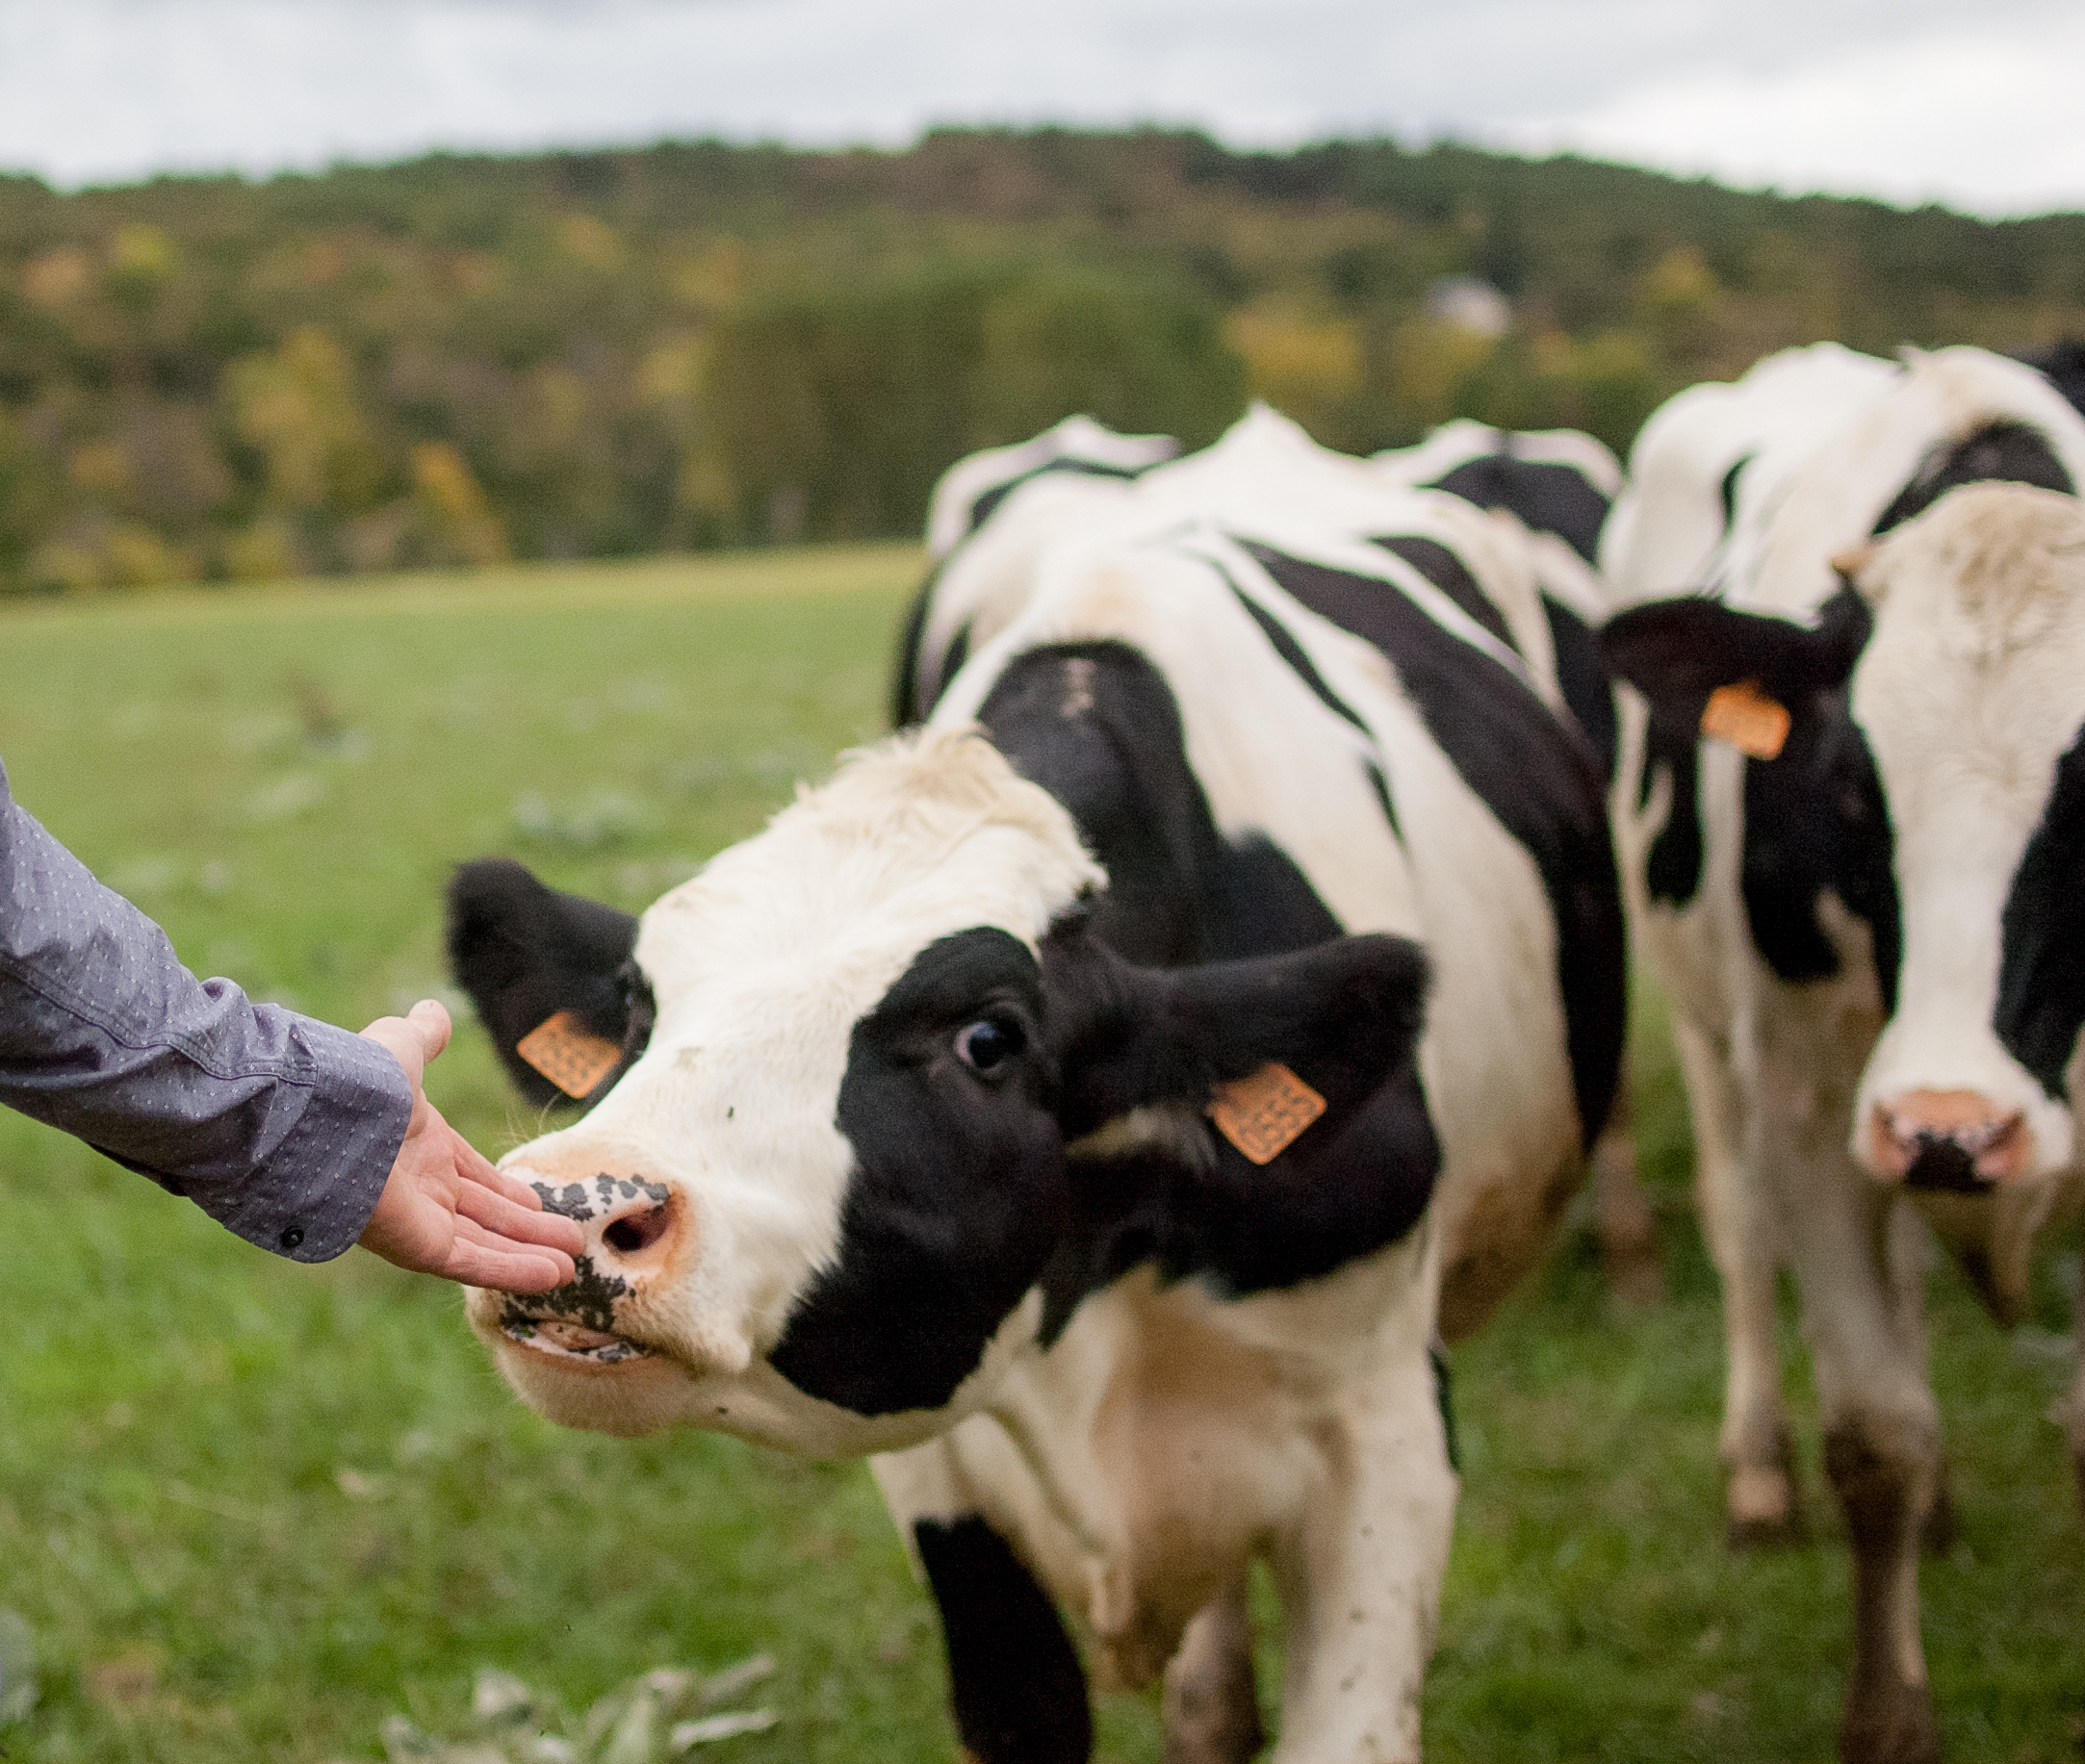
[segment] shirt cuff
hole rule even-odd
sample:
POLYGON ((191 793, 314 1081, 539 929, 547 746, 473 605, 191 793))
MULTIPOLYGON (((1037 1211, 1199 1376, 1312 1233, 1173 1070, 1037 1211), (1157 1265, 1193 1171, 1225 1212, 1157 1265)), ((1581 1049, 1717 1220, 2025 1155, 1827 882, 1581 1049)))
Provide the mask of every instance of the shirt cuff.
POLYGON ((318 1075, 296 1120, 266 1159, 266 1172, 222 1197, 193 1195, 224 1226, 256 1245, 304 1264, 335 1259, 357 1241, 376 1205, 402 1143, 413 1107, 412 1089, 397 1059, 379 1043, 329 1024, 306 1018, 298 1027, 318 1075))

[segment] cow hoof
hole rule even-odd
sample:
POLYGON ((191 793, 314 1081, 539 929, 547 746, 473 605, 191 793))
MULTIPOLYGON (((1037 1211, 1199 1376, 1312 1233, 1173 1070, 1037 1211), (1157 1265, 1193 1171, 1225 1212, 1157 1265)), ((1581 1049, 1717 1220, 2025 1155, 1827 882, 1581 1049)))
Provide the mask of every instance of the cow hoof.
POLYGON ((1804 1542, 1807 1534, 1792 1476, 1783 1468, 1741 1467, 1732 1471, 1726 1491, 1726 1543, 1733 1552, 1794 1547, 1804 1542))
POLYGON ((1940 1764, 1943 1752, 1929 1687, 1892 1681, 1860 1687, 1849 1700, 1841 1726, 1839 1753, 1843 1764, 1940 1764))

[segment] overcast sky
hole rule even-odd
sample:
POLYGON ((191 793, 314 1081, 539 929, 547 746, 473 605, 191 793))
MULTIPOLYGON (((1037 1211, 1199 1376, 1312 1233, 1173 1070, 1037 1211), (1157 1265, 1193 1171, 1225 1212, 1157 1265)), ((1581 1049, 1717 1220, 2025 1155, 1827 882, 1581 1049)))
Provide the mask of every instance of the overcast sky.
POLYGON ((0 163, 69 185, 132 178, 165 168, 268 170, 404 155, 434 145, 499 148, 631 142, 700 135, 899 145, 935 122, 1194 123, 1235 144, 1285 145, 1336 133, 1443 136, 1539 152, 1563 147, 1755 185, 1943 200, 1992 215, 2085 208, 2085 5, 2073 0, 0 0, 0 163))

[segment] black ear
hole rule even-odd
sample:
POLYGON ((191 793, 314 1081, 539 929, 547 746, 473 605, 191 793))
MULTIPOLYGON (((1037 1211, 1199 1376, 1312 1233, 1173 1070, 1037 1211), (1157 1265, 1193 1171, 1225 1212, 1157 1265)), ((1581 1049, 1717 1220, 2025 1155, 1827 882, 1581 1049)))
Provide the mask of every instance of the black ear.
POLYGON ((1643 604, 1615 615, 1600 631, 1601 650, 1610 672, 1641 690, 1656 708, 1690 716, 1696 726, 1707 698, 1721 686, 1756 681, 1768 696, 1792 708, 1817 693, 1844 684, 1868 638, 1872 621, 1866 603, 1851 587, 1843 587, 1821 606, 1814 626, 1771 616, 1737 611, 1707 596, 1693 595, 1643 604))
POLYGON ((1220 1086, 1252 1075, 1272 1061, 1286 1065, 1319 1092, 1333 1112, 1371 1093, 1408 1063, 1422 1024, 1429 970, 1422 950, 1407 939, 1379 934, 1341 937, 1311 948, 1280 955, 1171 970, 1138 968, 1116 956, 1079 927, 1046 939, 1042 964, 1061 1078, 1059 1115, 1068 1141, 1143 1106, 1169 1101, 1203 1107, 1220 1086))
POLYGON ((520 1092, 534 1105, 575 1100, 519 1056, 516 1045, 559 1011, 570 1011, 585 1034, 622 1049, 626 1064, 649 1033, 651 1000, 631 959, 637 929, 636 918, 584 898, 553 890, 513 859, 493 857, 460 864, 449 887, 447 945, 452 976, 471 999, 520 1092))

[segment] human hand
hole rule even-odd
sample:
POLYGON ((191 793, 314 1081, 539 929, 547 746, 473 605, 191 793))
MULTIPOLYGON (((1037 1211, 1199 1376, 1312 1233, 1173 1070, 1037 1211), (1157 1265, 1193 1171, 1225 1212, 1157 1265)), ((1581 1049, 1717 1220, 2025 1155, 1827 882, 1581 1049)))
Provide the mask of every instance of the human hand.
POLYGON ((411 1084, 414 1107, 404 1138, 379 1200, 359 1240, 364 1247, 400 1267, 476 1286, 528 1293, 547 1291, 572 1281, 584 1239, 576 1221, 543 1212, 540 1198, 528 1186, 501 1173, 451 1128, 424 1094, 423 1068, 446 1048, 452 1030, 448 1010, 435 1000, 422 1000, 407 1016, 379 1018, 361 1033, 395 1055, 411 1084))

